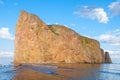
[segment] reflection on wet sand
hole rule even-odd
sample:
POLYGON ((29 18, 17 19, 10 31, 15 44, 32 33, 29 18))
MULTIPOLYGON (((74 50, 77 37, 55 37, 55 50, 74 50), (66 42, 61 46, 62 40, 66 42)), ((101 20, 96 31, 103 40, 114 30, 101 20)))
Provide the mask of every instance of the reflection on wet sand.
POLYGON ((17 76, 12 80, 68 80, 68 79, 60 77, 55 76, 53 75, 49 75, 44 73, 38 72, 34 70, 28 69, 23 69, 25 70, 21 70, 18 74, 17 72, 17 76))
POLYGON ((120 64, 33 64, 31 65, 21 65, 17 66, 13 65, 1 65, 0 68, 0 80, 120 80, 120 64))
POLYGON ((88 77, 89 78, 95 77, 93 78, 98 77, 99 77, 99 74, 95 73, 97 74, 94 74, 90 71, 93 69, 91 68, 96 69, 98 70, 100 67, 100 65, 96 64, 98 65, 82 64, 47 64, 43 65, 35 65, 27 66, 23 66, 18 69, 16 75, 17 73, 16 77, 12 80, 84 80, 88 77), (90 75, 92 76, 89 76, 90 75))
POLYGON ((120 80, 120 64, 33 64, 29 65, 21 65, 17 66, 13 65, 1 65, 0 68, 0 80, 107 80, 105 79, 110 80, 120 80))
POLYGON ((60 66, 60 67, 57 71, 58 74, 61 75, 69 77, 69 79, 76 80, 87 80, 85 79, 91 75, 91 77, 95 77, 93 78, 98 77, 99 77, 99 75, 97 72, 96 74, 92 73, 92 70, 99 70, 100 68, 100 64, 95 65, 97 64, 51 64, 54 66, 60 66))

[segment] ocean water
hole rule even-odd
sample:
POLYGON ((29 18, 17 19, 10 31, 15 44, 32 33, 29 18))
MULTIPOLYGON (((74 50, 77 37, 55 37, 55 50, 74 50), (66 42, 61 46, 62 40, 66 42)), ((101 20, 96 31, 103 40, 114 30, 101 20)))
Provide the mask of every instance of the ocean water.
POLYGON ((120 64, 34 64, 30 65, 22 65, 18 66, 10 65, 0 65, 0 80, 120 80, 120 64))

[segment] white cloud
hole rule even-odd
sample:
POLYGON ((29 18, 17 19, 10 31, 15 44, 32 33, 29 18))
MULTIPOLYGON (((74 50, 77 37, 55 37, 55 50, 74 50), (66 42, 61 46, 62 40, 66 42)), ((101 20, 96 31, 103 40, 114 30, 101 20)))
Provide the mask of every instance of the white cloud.
POLYGON ((4 4, 3 0, 0 0, 0 4, 4 4))
POLYGON ((92 7, 85 6, 81 7, 79 11, 75 12, 73 12, 81 17, 84 17, 89 18, 93 20, 97 20, 96 19, 101 23, 107 23, 109 20, 107 14, 104 10, 103 8, 92 7))
POLYGON ((119 15, 120 17, 120 0, 119 0, 115 2, 112 2, 108 7, 111 12, 111 14, 115 15, 119 15))
POLYGON ((9 28, 3 28, 5 27, 1 28, 0 29, 0 37, 1 39, 5 39, 14 40, 14 36, 11 35, 9 31, 9 28))
POLYGON ((105 43, 116 46, 120 46, 120 30, 118 29, 115 30, 110 32, 108 32, 106 33, 101 35, 98 37, 96 38, 99 40, 103 42, 104 43, 105 43))
POLYGON ((13 53, 11 52, 6 52, 0 51, 0 57, 9 57, 7 58, 12 57, 13 57, 13 53))

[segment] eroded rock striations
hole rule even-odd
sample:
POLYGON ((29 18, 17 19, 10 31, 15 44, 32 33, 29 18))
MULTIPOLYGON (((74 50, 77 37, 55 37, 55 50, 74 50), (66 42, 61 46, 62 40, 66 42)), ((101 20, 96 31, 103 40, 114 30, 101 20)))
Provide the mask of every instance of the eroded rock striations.
POLYGON ((38 18, 36 15, 30 14, 24 11, 21 11, 21 13, 19 19, 17 23, 16 29, 15 44, 15 48, 14 63, 22 64, 25 63, 64 63, 104 63, 104 59, 105 60, 103 56, 102 50, 101 50, 99 42, 93 39, 88 38, 80 35, 74 31, 62 25, 48 25, 38 18))

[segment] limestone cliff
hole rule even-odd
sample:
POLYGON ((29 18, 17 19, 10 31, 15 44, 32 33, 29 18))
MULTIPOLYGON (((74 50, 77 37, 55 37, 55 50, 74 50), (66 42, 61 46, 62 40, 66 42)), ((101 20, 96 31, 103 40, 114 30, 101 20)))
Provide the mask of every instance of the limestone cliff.
POLYGON ((104 62, 104 58, 101 50, 99 42, 93 39, 88 38, 80 35, 74 31, 62 25, 48 25, 38 18, 36 15, 30 14, 24 11, 21 11, 21 13, 19 19, 17 23, 16 29, 15 44, 15 48, 14 63, 22 64, 23 63, 102 63, 104 62))

